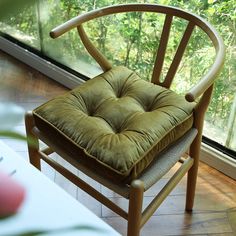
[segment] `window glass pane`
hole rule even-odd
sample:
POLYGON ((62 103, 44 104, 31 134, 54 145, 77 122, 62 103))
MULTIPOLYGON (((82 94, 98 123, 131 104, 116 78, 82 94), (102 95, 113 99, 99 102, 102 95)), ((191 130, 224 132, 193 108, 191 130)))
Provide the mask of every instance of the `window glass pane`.
POLYGON ((0 23, 1 32, 8 34, 13 37, 22 42, 30 46, 40 50, 40 39, 38 30, 38 26, 37 11, 36 4, 30 4, 30 5, 23 8, 16 12, 10 13, 3 19, 0 23))
MULTIPOLYGON (((89 11, 102 6, 117 3, 124 3, 124 1, 89 1, 81 0, 83 1, 73 0, 68 1, 64 0, 41 0, 39 6, 40 12, 39 17, 40 19, 43 38, 42 51, 43 49, 44 54, 77 71, 89 77, 92 77, 102 72, 101 68, 97 64, 88 54, 80 40, 76 29, 72 30, 59 38, 53 40, 49 36, 49 32, 55 27, 76 16, 80 13, 89 11), (91 64, 93 65, 91 68, 91 64)), ((132 2, 131 0, 126 2, 132 2)))
POLYGON ((46 55, 67 66, 74 70, 86 75, 89 77, 101 72, 94 61, 88 56, 88 54, 82 45, 78 36, 77 30, 75 29, 56 39, 50 38, 49 33, 52 29, 73 17, 77 15, 79 11, 79 6, 84 4, 78 4, 78 1, 71 1, 49 0, 41 0, 39 6, 40 11, 39 15, 41 32, 42 32, 42 52, 46 55), (91 70, 90 66, 91 62, 94 65, 91 70))
POLYGON ((236 151, 236 138, 235 133, 236 121, 235 117, 236 111, 236 92, 235 94, 236 88, 236 32, 235 28, 236 22, 235 1, 208 1, 209 3, 206 8, 201 14, 211 22, 216 28, 222 37, 226 47, 226 54, 225 63, 223 68, 215 83, 215 85, 212 100, 207 113, 205 121, 204 131, 204 135, 215 141, 236 151))

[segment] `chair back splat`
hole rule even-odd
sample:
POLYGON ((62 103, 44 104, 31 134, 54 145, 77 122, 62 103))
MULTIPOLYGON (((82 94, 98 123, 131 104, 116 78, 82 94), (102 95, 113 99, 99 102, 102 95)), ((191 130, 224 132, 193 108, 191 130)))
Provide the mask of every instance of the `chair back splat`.
POLYGON ((193 207, 196 184, 204 116, 210 101, 215 79, 223 64, 225 51, 223 41, 216 31, 207 21, 196 15, 177 8, 153 4, 125 4, 110 6, 79 15, 57 27, 50 32, 51 38, 57 38, 72 29, 77 28, 79 37, 90 55, 98 64, 103 72, 99 75, 61 96, 56 97, 26 114, 26 124, 27 136, 31 137, 32 142, 28 143, 30 162, 40 170, 40 159, 44 160, 56 170, 106 206, 128 221, 127 236, 138 236, 142 227, 187 172, 186 210, 191 211, 193 207), (190 48, 194 57, 197 49, 191 46, 196 33, 214 49, 215 53, 211 67, 202 69, 204 73, 197 83, 191 68, 191 62, 186 64, 186 51, 190 48), (85 174, 101 184, 129 200, 128 212, 121 208, 93 187, 50 157, 54 151, 72 165, 85 174), (106 17, 112 17, 105 22, 115 24, 111 31, 115 40, 108 41, 112 38, 107 36, 107 42, 110 46, 97 47, 102 40, 98 33, 93 39, 88 30, 91 24, 96 25, 97 18, 103 22, 106 17), (179 165, 178 169, 161 191, 157 193, 152 202, 142 211, 143 193, 157 183, 174 165, 179 165), (194 78, 194 84, 184 91, 177 90, 189 80, 194 78), (135 38, 125 33, 117 22, 125 27, 130 26, 130 32, 134 32, 135 38), (183 78, 180 69, 189 67, 190 78, 183 78), (126 15, 122 18, 120 13, 137 16, 139 24, 133 24, 130 17, 126 15), (43 150, 39 149, 39 139, 49 147, 43 150), (145 14, 152 14, 150 22, 145 22, 145 14), (142 32, 142 23, 150 32, 146 33, 142 32), (136 42, 138 50, 131 52, 132 47, 136 42), (129 57, 135 56, 135 63, 131 63, 129 57), (169 45, 175 45, 175 50, 170 50, 169 45), (148 28, 146 24, 151 22, 152 26, 148 28), (123 48, 128 51, 124 57, 123 48), (124 59, 120 63, 118 56, 124 59), (140 68, 140 62, 146 66, 140 68), (144 35, 146 41, 140 38, 144 35), (146 45, 152 45, 152 50, 146 45), (124 41, 120 41, 123 35, 124 41), (180 29, 182 33, 176 32, 180 29))

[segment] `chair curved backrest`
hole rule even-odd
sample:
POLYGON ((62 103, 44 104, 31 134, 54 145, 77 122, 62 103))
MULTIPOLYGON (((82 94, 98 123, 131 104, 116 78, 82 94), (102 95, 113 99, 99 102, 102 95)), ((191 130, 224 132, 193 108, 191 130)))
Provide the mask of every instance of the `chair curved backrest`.
POLYGON ((172 82, 182 58, 190 38, 195 27, 197 26, 203 30, 208 35, 214 46, 216 53, 214 63, 208 71, 199 82, 190 89, 185 95, 187 101, 192 102, 201 95, 212 85, 215 78, 223 65, 225 50, 223 42, 216 30, 204 19, 196 15, 174 7, 165 6, 154 4, 123 4, 121 5, 115 5, 99 9, 80 15, 57 27, 50 32, 51 37, 56 38, 73 28, 77 26, 79 34, 84 45, 90 54, 98 63, 104 71, 111 69, 112 65, 106 58, 92 43, 84 30, 82 24, 89 21, 100 17, 118 13, 131 12, 148 12, 164 14, 165 15, 165 19, 161 35, 159 46, 156 54, 156 58, 153 69, 152 78, 153 83, 169 88, 172 82), (164 81, 160 82, 160 77, 164 61, 173 18, 174 17, 178 17, 186 20, 188 23, 171 64, 165 77, 164 81))

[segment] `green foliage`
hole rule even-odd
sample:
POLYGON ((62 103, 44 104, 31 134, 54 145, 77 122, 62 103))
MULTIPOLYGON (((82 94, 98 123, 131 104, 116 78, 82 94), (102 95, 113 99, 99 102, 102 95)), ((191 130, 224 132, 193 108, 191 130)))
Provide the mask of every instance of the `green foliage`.
POLYGON ((1 20, 5 19, 14 14, 19 14, 21 12, 23 7, 27 7, 35 3, 37 1, 35 0, 16 0, 18 1, 10 0, 0 0, 0 20, 1 20))

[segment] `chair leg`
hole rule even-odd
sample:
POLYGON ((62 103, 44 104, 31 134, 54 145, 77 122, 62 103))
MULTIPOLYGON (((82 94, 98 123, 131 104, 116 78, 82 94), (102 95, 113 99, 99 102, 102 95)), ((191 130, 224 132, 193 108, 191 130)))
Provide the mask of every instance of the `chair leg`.
POLYGON ((33 134, 32 130, 34 126, 34 120, 31 112, 27 112, 25 116, 25 122, 27 138, 28 147, 29 157, 30 163, 38 169, 41 170, 40 158, 39 153, 39 142, 37 137, 33 134))
POLYGON ((138 180, 134 180, 131 184, 129 203, 128 222, 128 230, 127 235, 130 236, 139 236, 141 219, 142 215, 142 206, 143 200, 144 186, 142 181, 138 180))
POLYGON ((194 117, 194 126, 198 131, 198 133, 196 137, 191 145, 190 150, 190 156, 194 159, 194 163, 190 170, 188 172, 187 186, 186 205, 186 210, 188 211, 192 211, 193 206, 194 202, 195 192, 196 187, 197 177, 199 162, 200 151, 202 138, 202 134, 204 121, 204 116, 210 101, 213 89, 213 85, 211 85, 203 95, 200 100, 197 107, 195 108, 194 117))
POLYGON ((192 210, 194 203, 195 192, 197 179, 198 170, 199 160, 200 144, 201 146, 201 135, 198 135, 197 136, 191 146, 190 149, 190 155, 194 160, 193 166, 192 166, 188 172, 187 180, 187 184, 186 203, 186 211, 192 211, 192 210))
POLYGON ((192 211, 193 205, 194 205, 194 201, 196 186, 198 170, 200 153, 201 144, 202 138, 202 134, 204 119, 204 113, 200 112, 198 113, 200 114, 196 114, 195 119, 195 127, 197 128, 198 132, 198 133, 190 147, 189 155, 194 159, 194 161, 193 165, 188 172, 187 183, 186 203, 186 208, 185 206, 186 211, 192 211))

